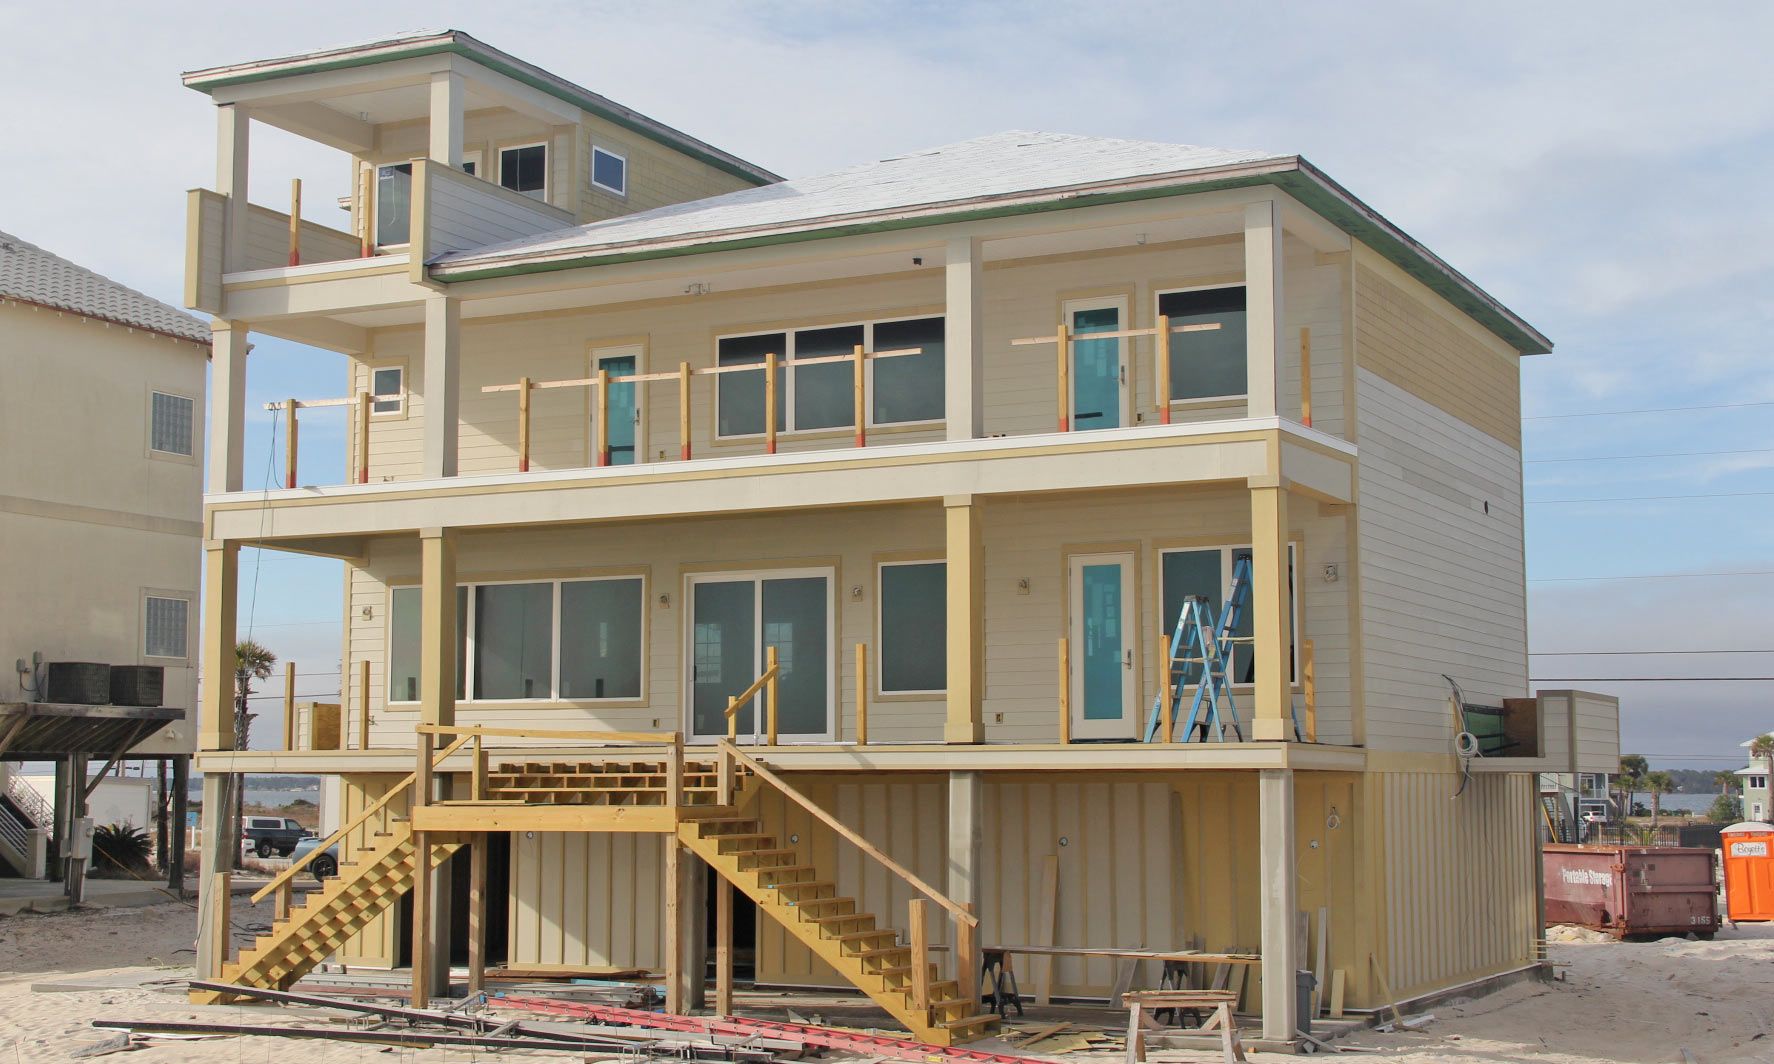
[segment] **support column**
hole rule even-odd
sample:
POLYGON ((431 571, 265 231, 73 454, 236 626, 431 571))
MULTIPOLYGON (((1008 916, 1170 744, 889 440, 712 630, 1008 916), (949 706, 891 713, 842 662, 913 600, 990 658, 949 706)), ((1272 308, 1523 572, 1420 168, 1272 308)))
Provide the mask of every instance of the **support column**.
POLYGON ((945 742, 959 744, 983 742, 984 564, 980 516, 973 496, 945 497, 946 555, 946 701, 945 742))
POLYGON ((1248 417, 1275 417, 1280 409, 1279 396, 1281 341, 1283 334, 1283 233, 1275 201, 1247 205, 1244 223, 1245 278, 1246 292, 1248 417))
POLYGON ((460 307, 458 299, 440 294, 430 294, 425 299, 424 364, 421 390, 424 401, 422 439, 422 475, 428 478, 455 477, 457 470, 460 381, 459 376, 460 307))
POLYGON ((429 135, 428 158, 457 169, 461 168, 463 161, 464 129, 465 83, 462 74, 446 70, 431 74, 429 102, 429 135))
MULTIPOLYGON (((982 861, 982 775, 977 771, 958 771, 949 773, 948 800, 948 856, 946 892, 950 898, 967 906, 977 915, 981 906, 980 873, 982 861)), ((978 929, 958 926, 955 947, 955 975, 962 995, 972 1000, 979 991, 981 962, 978 929)))
POLYGON ((733 952, 734 888, 725 878, 717 875, 714 879, 716 935, 715 960, 715 991, 714 1012, 720 1016, 731 1016, 733 1008, 733 952))
POLYGON ((984 412, 982 243, 978 238, 962 237, 948 240, 945 270, 946 289, 944 370, 946 438, 950 440, 976 439, 985 435, 984 412))
POLYGON ((485 989, 487 913, 487 889, 489 833, 483 831, 475 834, 471 843, 470 860, 470 881, 468 905, 468 963, 467 990, 471 995, 485 989))
POLYGON ((666 1012, 675 1015, 685 1015, 687 1006, 684 929, 687 914, 688 900, 685 896, 681 846, 675 834, 662 835, 664 849, 662 881, 666 891, 664 942, 666 1012))
MULTIPOLYGON (((421 528, 421 614, 420 723, 451 726, 455 723, 456 631, 456 535, 454 529, 421 528)), ((412 1002, 415 1007, 427 1007, 435 990, 447 989, 449 909, 448 882, 443 869, 433 871, 429 863, 430 840, 424 832, 414 832, 414 848, 419 860, 412 889, 412 1002)), ((431 803, 436 796, 436 780, 431 765, 434 743, 429 735, 419 735, 417 745, 416 781, 412 800, 415 806, 431 803)))
POLYGON ((222 269, 224 273, 245 269, 247 234, 250 117, 247 109, 238 105, 224 104, 218 106, 216 191, 225 197, 222 269))
MULTIPOLYGON (((199 655, 200 669, 198 750, 225 751, 235 748, 234 705, 234 665, 238 587, 238 544, 211 540, 204 543, 202 632, 199 655)), ((231 830, 233 795, 228 774, 207 771, 204 775, 200 850, 199 913, 195 968, 202 978, 217 979, 230 951, 231 877, 239 856, 238 830, 231 830)))
POLYGON ((65 757, 55 759, 53 773, 52 816, 51 835, 45 866, 47 880, 60 883, 64 878, 64 865, 61 855, 67 844, 72 817, 69 786, 70 760, 65 757))
POLYGON ((1292 738, 1290 659, 1289 654, 1289 591, 1287 494, 1285 488, 1252 482, 1250 489, 1252 544, 1252 615, 1254 642, 1255 695, 1251 738, 1261 741, 1284 741, 1292 738))
POLYGON ((188 798, 190 755, 182 755, 172 759, 172 820, 170 834, 170 859, 167 870, 167 887, 179 897, 184 897, 184 854, 187 848, 188 798))
POLYGON ((1262 1026, 1264 1040, 1292 1041, 1299 1026, 1295 980, 1303 960, 1298 951, 1293 771, 1288 769, 1265 769, 1260 772, 1259 793, 1260 864, 1262 891, 1261 930, 1262 1026))
POLYGON ((207 490, 211 492, 232 492, 242 490, 245 423, 245 397, 249 332, 244 322, 217 320, 212 323, 212 345, 207 490))
POLYGON ((707 973, 709 965, 708 926, 708 868, 694 853, 680 845, 680 862, 686 905, 683 938, 686 1009, 700 1012, 707 1007, 707 973))

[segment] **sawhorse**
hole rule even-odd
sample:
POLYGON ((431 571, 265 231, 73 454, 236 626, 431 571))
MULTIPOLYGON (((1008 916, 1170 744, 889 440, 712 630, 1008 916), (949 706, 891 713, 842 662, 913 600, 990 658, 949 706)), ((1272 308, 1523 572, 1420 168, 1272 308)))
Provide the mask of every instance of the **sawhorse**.
POLYGON ((1171 1010, 1175 1012, 1212 1010, 1212 1015, 1197 1029, 1202 1032, 1219 1031, 1223 1064, 1247 1061, 1231 1009, 1239 996, 1231 991, 1213 990, 1153 990, 1125 993, 1121 999, 1130 1010, 1126 1041, 1126 1064, 1139 1064, 1146 1060, 1146 1036, 1148 1032, 1162 1033, 1169 1030, 1148 1014, 1148 1010, 1171 1010))
POLYGON ((1009 1007, 1014 1006, 1018 1017, 1023 1017, 1024 1010, 1015 975, 1006 951, 987 947, 982 949, 982 979, 990 988, 987 1000, 991 1011, 1007 1020, 1009 1007))

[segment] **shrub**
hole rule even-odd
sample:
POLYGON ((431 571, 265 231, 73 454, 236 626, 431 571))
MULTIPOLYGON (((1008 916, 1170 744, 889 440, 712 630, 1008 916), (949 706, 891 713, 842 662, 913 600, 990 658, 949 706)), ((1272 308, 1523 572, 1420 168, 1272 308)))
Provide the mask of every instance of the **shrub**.
POLYGON ((126 823, 100 826, 95 829, 93 841, 93 874, 133 877, 151 873, 149 862, 153 843, 147 831, 126 823))
POLYGON ((1739 797, 1728 794, 1720 794, 1715 798, 1706 815, 1709 822, 1724 824, 1736 823, 1742 819, 1742 805, 1739 797))

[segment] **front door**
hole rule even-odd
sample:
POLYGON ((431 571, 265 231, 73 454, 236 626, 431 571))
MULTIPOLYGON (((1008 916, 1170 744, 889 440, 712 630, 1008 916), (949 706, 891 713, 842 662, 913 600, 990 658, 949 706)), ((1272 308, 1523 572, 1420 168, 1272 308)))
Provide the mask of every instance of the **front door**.
POLYGON ((1115 332, 1125 328, 1125 303, 1121 299, 1068 301, 1065 306, 1068 328, 1073 338, 1070 368, 1072 401, 1071 424, 1074 431, 1122 427, 1125 402, 1124 338, 1090 339, 1092 333, 1115 332))
POLYGON ((1133 556, 1128 553, 1073 555, 1069 563, 1069 702, 1073 737, 1084 739, 1131 739, 1136 733, 1136 681, 1133 656, 1134 641, 1133 556))
MULTIPOLYGON (((730 698, 742 692, 764 671, 768 648, 776 648, 779 666, 778 734, 782 741, 810 741, 830 738, 832 597, 829 570, 713 575, 692 577, 688 589, 690 616, 688 651, 690 738, 709 742, 727 734, 725 709, 730 698)), ((736 722, 741 742, 758 741, 765 734, 764 699, 761 694, 740 709, 736 722)))
MULTIPOLYGON (((640 411, 637 401, 637 384, 630 381, 611 384, 607 405, 609 454, 607 465, 634 464, 637 460, 637 441, 640 437, 640 411)), ((592 358, 592 372, 594 376, 601 370, 607 371, 612 378, 629 377, 639 372, 639 346, 626 346, 594 350, 592 358)), ((591 438, 596 448, 598 404, 594 401, 591 417, 591 438)), ((594 453, 591 460, 596 464, 599 457, 594 453)))

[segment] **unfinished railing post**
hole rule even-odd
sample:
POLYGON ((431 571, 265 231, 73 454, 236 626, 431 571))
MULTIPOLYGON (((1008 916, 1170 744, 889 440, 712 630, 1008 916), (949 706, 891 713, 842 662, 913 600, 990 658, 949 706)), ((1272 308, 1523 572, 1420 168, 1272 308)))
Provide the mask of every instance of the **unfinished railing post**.
POLYGON ((908 917, 912 975, 912 1006, 914 1010, 923 1011, 930 1009, 930 969, 927 912, 928 902, 920 897, 908 901, 908 917))
POLYGON ((1071 342, 1066 322, 1062 321, 1057 329, 1057 392, 1058 432, 1069 432, 1071 427, 1070 366, 1071 342))
POLYGON ((673 732, 667 765, 667 805, 676 812, 683 804, 683 767, 684 744, 681 732, 673 732))
POLYGON ((777 432, 776 428, 777 414, 776 381, 777 369, 775 352, 765 353, 765 422, 766 454, 775 454, 777 449, 777 432))
POLYGON ((596 394, 596 465, 602 467, 610 464, 609 428, 608 424, 610 375, 607 369, 599 368, 597 375, 595 388, 596 394))
POLYGON ((856 645, 856 744, 865 747, 868 743, 868 701, 869 681, 867 644, 859 641, 856 645))
MULTIPOLYGON (((717 796, 718 804, 731 807, 734 803, 734 760, 724 746, 717 756, 717 796)), ((729 740, 733 738, 731 732, 733 726, 729 724, 729 740)))
POLYGON ((1067 638, 1061 637, 1058 641, 1058 671, 1059 689, 1058 693, 1059 721, 1059 743, 1068 744, 1071 739, 1071 728, 1069 698, 1069 648, 1067 638))
POLYGON ((296 666, 292 659, 285 662, 285 687, 283 699, 284 712, 283 727, 283 750, 288 751, 294 749, 295 686, 296 666))
POLYGON ((779 652, 778 647, 770 646, 766 653, 766 673, 768 678, 765 689, 767 736, 767 745, 776 746, 778 742, 779 652))
POLYGON ((691 425, 691 365, 687 362, 680 362, 679 375, 680 397, 679 425, 681 460, 688 461, 692 459, 691 425))
MULTIPOLYGON (((956 935, 954 952, 955 962, 954 977, 958 984, 961 995, 972 1001, 977 1001, 980 979, 980 973, 976 966, 979 962, 977 943, 978 932, 977 925, 958 919, 954 921, 956 935)), ((962 902, 969 914, 976 913, 976 906, 971 902, 962 902)))
POLYGON ((865 350, 863 345, 857 343, 853 350, 853 395, 856 447, 866 447, 865 378, 865 350))
POLYGON ((1312 426, 1311 341, 1309 328, 1303 326, 1300 330, 1300 382, 1302 422, 1307 428, 1312 426))
POLYGON ((358 443, 357 483, 367 484, 369 479, 370 437, 370 426, 373 401, 370 391, 366 390, 359 393, 357 405, 358 443))
POLYGON ((476 732, 473 742, 470 787, 470 798, 474 801, 479 801, 485 798, 487 776, 487 760, 483 736, 476 732))
POLYGON ((370 661, 366 658, 359 662, 359 738, 358 749, 367 750, 370 745, 371 724, 370 703, 370 661))
POLYGON ((1159 683, 1161 700, 1161 736, 1163 744, 1171 744, 1174 740, 1174 726, 1173 687, 1172 678, 1174 667, 1171 644, 1161 625, 1158 635, 1159 639, 1158 663, 1160 671, 1159 683))
POLYGON ((360 241, 360 257, 365 258, 371 257, 374 251, 373 240, 373 220, 371 216, 371 178, 372 168, 366 165, 359 167, 356 185, 355 216, 358 225, 360 241))
POLYGON ((1304 715, 1305 738, 1307 742, 1317 742, 1316 721, 1315 645, 1313 639, 1305 639, 1302 645, 1302 685, 1305 710, 1304 715))
POLYGON ((285 409, 286 419, 286 471, 285 484, 287 489, 294 489, 297 485, 298 435, 297 402, 293 397, 286 401, 285 409))
POLYGON ((291 204, 289 218, 289 246, 288 265, 293 267, 301 264, 300 243, 301 211, 301 178, 293 178, 291 182, 291 204))
POLYGON ((518 384, 518 424, 519 472, 528 472, 530 465, 531 441, 531 382, 529 376, 522 376, 518 384))
POLYGON ((1159 315, 1155 335, 1155 360, 1156 366, 1155 403, 1161 424, 1171 424, 1170 382, 1171 372, 1171 330, 1169 315, 1159 315))
POLYGON ((284 920, 288 918, 292 904, 293 892, 293 881, 286 881, 277 889, 274 899, 274 920, 284 920))

